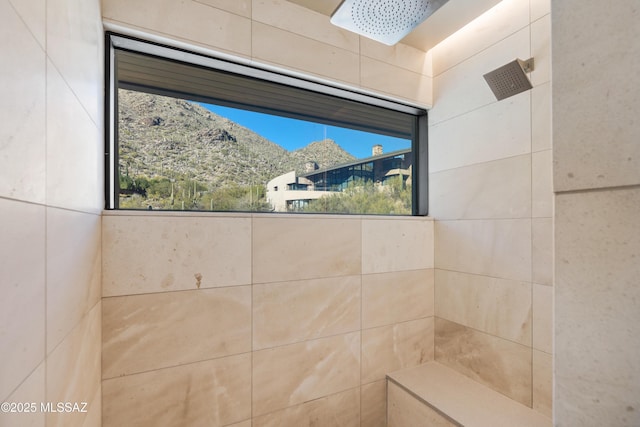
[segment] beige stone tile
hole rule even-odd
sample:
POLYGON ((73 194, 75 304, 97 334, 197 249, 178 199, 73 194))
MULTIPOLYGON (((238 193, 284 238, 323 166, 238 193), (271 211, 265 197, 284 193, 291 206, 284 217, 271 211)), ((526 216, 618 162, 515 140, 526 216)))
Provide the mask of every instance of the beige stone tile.
POLYGON ((530 0, 530 6, 531 22, 535 21, 544 16, 550 13, 551 5, 551 0, 530 0))
POLYGON ((52 208, 47 208, 47 344, 47 351, 52 351, 99 300, 101 295, 101 216, 52 208))
POLYGON ((639 413, 637 404, 640 393, 640 366, 637 361, 640 350, 640 312, 637 305, 640 300, 640 230, 638 213, 640 209, 640 188, 585 192, 558 195, 556 199, 555 238, 555 253, 556 257, 554 299, 554 416, 566 424, 571 419, 583 425, 629 425, 629 419, 636 421, 639 413), (636 409, 632 415, 629 406, 636 409))
POLYGON ((640 145, 638 139, 640 128, 637 106, 640 84, 640 75, 636 58, 640 58, 640 31, 637 24, 637 12, 629 13, 637 7, 637 2, 632 0, 617 1, 614 8, 611 4, 598 4, 583 13, 576 14, 575 9, 581 2, 567 1, 553 6, 553 110, 554 190, 561 191, 634 185, 640 184, 640 145), (585 33, 584 37, 576 37, 576 32, 585 33))
POLYGON ((553 222, 552 218, 534 218, 532 221, 532 268, 533 282, 546 285, 553 285, 553 222))
POLYGON ((156 425, 194 426, 225 426, 250 418, 251 414, 251 354, 243 354, 133 375, 110 379, 103 382, 103 427, 125 426, 129 427, 156 425))
POLYGON ((433 268, 433 231, 434 223, 430 220, 406 219, 377 220, 371 219, 362 219, 362 273, 367 274, 433 268))
MULTIPOLYGON (((48 355, 46 370, 46 402, 53 402, 90 403, 100 385, 101 337, 101 305, 99 302, 77 325, 71 333, 48 355)), ((76 412, 53 412, 46 414, 46 425, 67 427, 82 426, 88 413, 76 412)))
POLYGON ((551 354, 553 350, 553 288, 545 285, 533 284, 533 347, 538 350, 551 354))
POLYGON ((224 10, 247 18, 251 18, 252 12, 252 0, 193 0, 195 1, 215 8, 224 10))
POLYGON ((553 360, 552 355, 537 350, 533 350, 533 409, 538 411, 549 417, 552 417, 553 368, 552 365, 553 360))
POLYGON ((296 218, 254 217, 253 222, 253 283, 260 283, 353 275, 361 273, 362 251, 361 225, 359 220, 347 218, 296 218))
POLYGON ((88 402, 88 406, 87 410, 88 412, 84 421, 81 427, 102 427, 102 384, 100 383, 97 387, 94 396, 90 402, 88 402))
MULTIPOLYGON (((139 0, 134 3, 127 0, 103 0, 102 5, 102 13, 105 20, 132 25, 139 28, 169 36, 173 38, 247 57, 251 55, 251 20, 246 17, 198 2, 191 1, 181 2, 176 2, 172 0, 139 0), (174 19, 178 15, 182 19, 174 19)), ((230 1, 224 1, 216 4, 228 5, 230 1)))
POLYGON ((443 41, 433 48, 434 62, 434 75, 438 75, 506 38, 529 24, 529 2, 521 0, 507 0, 500 3, 443 41))
POLYGON ((429 108, 433 105, 433 82, 431 77, 374 59, 362 56, 360 58, 360 82, 362 86, 369 89, 396 97, 402 98, 429 108))
POLYGON ((356 427, 360 426, 360 397, 359 388, 354 388, 343 392, 320 398, 265 415, 254 418, 252 427, 288 427, 315 426, 356 427))
POLYGON ((0 257, 2 264, 0 271, 0 283, 2 283, 2 298, 0 298, 0 361, 0 401, 4 401, 45 358, 45 207, 8 200, 0 198, 0 257))
POLYGON ((387 373, 400 369, 415 366, 433 360, 434 352, 433 318, 427 318, 362 331, 362 384, 384 379, 387 373))
POLYGON ((505 159, 468 166, 434 173, 429 176, 430 215, 436 219, 517 218, 531 217, 531 158, 528 154, 505 159))
POLYGON ((323 397, 345 390, 359 386, 360 372, 360 333, 357 332, 270 349, 253 352, 253 417, 298 404, 323 397))
POLYGON ((531 91, 531 121, 532 143, 532 151, 535 152, 552 149, 551 126, 552 121, 551 104, 551 82, 535 86, 531 91))
POLYGON ((394 382, 400 385, 441 413, 451 417, 459 426, 492 426, 547 427, 552 426, 552 420, 527 406, 515 401, 500 393, 438 362, 430 362, 413 368, 391 373, 388 377, 390 382, 394 382))
POLYGON ((442 319, 436 317, 435 336, 435 360, 527 406, 531 407, 532 401, 532 349, 528 347, 474 330, 465 326, 442 319))
POLYGON ((103 378, 109 378, 251 351, 251 290, 249 286, 212 289, 109 298, 103 299, 103 378))
POLYGON ((393 46, 388 46, 365 37, 360 37, 360 51, 361 55, 417 73, 426 76, 432 76, 432 60, 431 54, 402 43, 399 43, 393 46))
POLYGON ((525 92, 499 102, 495 102, 470 112, 429 127, 429 170, 431 174, 445 170, 527 154, 531 149, 531 117, 530 92, 525 92))
MULTIPOLYGON (((45 202, 45 161, 46 157, 45 136, 45 53, 18 15, 6 0, 0 3, 0 14, 2 21, 0 28, 0 54, 4 58, 12 58, 12 66, 0 66, 0 114, 3 118, 3 124, 0 128, 0 141, 2 141, 2 154, 0 158, 0 167, 2 174, 0 181, 0 196, 40 203, 45 202)), ((29 4, 20 2, 22 6, 29 4)))
POLYGON ((370 328, 433 316, 434 312, 434 278, 432 269, 375 274, 362 276, 362 328, 370 328))
POLYGON ((361 427, 386 427, 387 407, 387 380, 380 380, 375 382, 367 384, 361 386, 361 427))
POLYGON ((435 266, 440 269, 464 272, 520 281, 531 281, 531 219, 515 219, 513 220, 479 220, 435 221, 435 266))
MULTIPOLYGON (((103 29, 99 1, 73 0, 46 0, 47 56, 60 73, 73 92, 94 123, 98 124, 102 123, 104 81, 103 74, 103 29)), ((68 159, 69 164, 77 165, 88 160, 75 161, 68 159)), ((53 98, 53 101, 59 109, 60 100, 53 98)), ((48 112, 51 113, 53 107, 48 107, 48 112)), ((96 143, 103 142, 96 137, 96 143)), ((96 165, 92 163, 92 171, 96 165)), ((86 136, 83 142, 87 143, 86 136)))
POLYGON ((253 0, 252 20, 301 36, 356 53, 359 53, 359 38, 356 34, 332 25, 326 16, 296 4, 283 0, 253 0))
POLYGON ((533 57, 535 62, 534 69, 530 75, 531 82, 533 86, 537 86, 541 84, 551 81, 551 18, 549 13, 538 20, 531 23, 531 57, 533 57))
POLYGON ((360 275, 341 277, 259 285, 253 286, 253 333, 253 346, 254 350, 355 331, 360 329, 361 283, 360 275))
POLYGON ((530 346, 532 337, 532 309, 531 284, 527 282, 520 282, 489 277, 442 270, 436 270, 435 274, 436 280, 436 316, 496 336, 530 346))
MULTIPOLYGON (((434 88, 434 106, 429 113, 429 119, 431 123, 435 124, 459 115, 470 112, 488 104, 495 103, 496 99, 486 82, 483 75, 518 58, 530 58, 530 32, 528 26, 480 52, 473 52, 475 55, 442 73, 435 73, 433 82, 434 88)), ((486 128, 493 132, 499 129, 485 122, 486 128)), ((436 55, 434 53, 434 67, 437 67, 436 55)), ((481 141, 475 141, 479 146, 485 148, 481 141)), ((503 119, 501 122, 503 126, 509 122, 503 119)), ((460 153, 462 150, 451 150, 455 153, 460 153)), ((505 101, 499 103, 504 105, 505 101)))
MULTIPOLYGON (((8 402, 12 404, 22 404, 29 403, 29 412, 0 412, 0 426, 7 427, 17 426, 24 427, 45 427, 45 413, 41 411, 41 402, 46 402, 45 397, 45 364, 43 361, 24 381, 10 396, 2 398, 2 402, 8 402), (30 404, 35 403, 35 409, 30 404)), ((20 408, 16 405, 15 410, 20 408)))
POLYGON ((410 394, 390 380, 388 383, 388 420, 387 427, 417 426, 446 427, 454 427, 458 425, 452 422, 427 405, 410 394))
POLYGON ((251 283, 251 224, 251 218, 230 218, 126 216, 104 216, 103 224, 103 296, 110 296, 227 286, 243 285, 251 283))
POLYGON ((248 420, 233 424, 226 426, 229 427, 252 427, 252 420, 248 420))
MULTIPOLYGON (((20 17, 25 23, 35 38, 44 50, 45 46, 46 26, 46 4, 44 0, 9 0, 9 1, 17 12, 20 17)), ((14 34, 14 42, 18 40, 17 34, 14 34)), ((8 15, 4 14, 2 15, 6 17, 8 15)))
POLYGON ((268 25, 252 21, 252 55, 254 59, 264 62, 275 64, 287 68, 305 72, 314 75, 352 84, 359 84, 359 64, 358 55, 354 52, 296 34, 268 25))
POLYGON ((48 205, 96 213, 100 213, 103 207, 103 172, 104 154, 100 131, 67 83, 49 60, 47 71, 47 172, 46 199, 48 205))

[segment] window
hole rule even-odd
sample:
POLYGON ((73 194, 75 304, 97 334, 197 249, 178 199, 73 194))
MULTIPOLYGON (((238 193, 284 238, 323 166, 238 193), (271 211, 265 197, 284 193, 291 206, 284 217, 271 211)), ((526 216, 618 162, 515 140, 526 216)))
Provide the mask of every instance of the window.
POLYGON ((425 215, 427 211, 426 111, 416 107, 311 80, 108 33, 107 152, 107 209, 196 210, 262 212, 317 212, 323 213, 425 215))

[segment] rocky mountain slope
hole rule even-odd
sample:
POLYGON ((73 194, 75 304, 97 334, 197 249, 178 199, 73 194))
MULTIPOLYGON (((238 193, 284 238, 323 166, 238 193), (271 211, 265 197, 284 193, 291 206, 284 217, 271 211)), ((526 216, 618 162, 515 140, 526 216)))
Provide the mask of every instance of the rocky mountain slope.
POLYGON ((291 152, 244 127, 218 115, 197 104, 183 100, 120 89, 118 98, 120 115, 119 119, 120 173, 133 178, 143 176, 150 178, 165 177, 171 179, 189 179, 205 185, 212 190, 233 183, 240 185, 264 184, 274 177, 292 170, 304 171, 305 162, 314 161, 321 168, 343 163, 353 160, 352 156, 331 140, 311 142, 304 148, 291 152))

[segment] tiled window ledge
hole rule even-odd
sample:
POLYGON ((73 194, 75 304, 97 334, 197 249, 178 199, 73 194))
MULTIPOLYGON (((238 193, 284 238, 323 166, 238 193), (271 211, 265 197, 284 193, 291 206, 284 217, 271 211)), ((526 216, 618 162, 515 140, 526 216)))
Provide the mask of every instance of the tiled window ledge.
POLYGON ((459 373, 435 361, 415 367, 395 372, 387 375, 388 385, 388 427, 401 427, 412 425, 419 425, 428 419, 432 423, 428 425, 447 426, 484 427, 509 426, 530 427, 548 427, 552 425, 551 419, 536 411, 486 387, 459 373))

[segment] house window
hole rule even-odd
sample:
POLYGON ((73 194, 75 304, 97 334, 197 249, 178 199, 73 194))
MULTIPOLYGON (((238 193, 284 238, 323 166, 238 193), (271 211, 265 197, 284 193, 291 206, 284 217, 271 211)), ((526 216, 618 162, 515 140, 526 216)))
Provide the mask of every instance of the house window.
POLYGON ((183 210, 421 215, 427 214, 426 111, 417 107, 308 79, 113 34, 108 34, 107 155, 107 209, 183 210))

